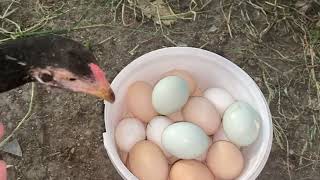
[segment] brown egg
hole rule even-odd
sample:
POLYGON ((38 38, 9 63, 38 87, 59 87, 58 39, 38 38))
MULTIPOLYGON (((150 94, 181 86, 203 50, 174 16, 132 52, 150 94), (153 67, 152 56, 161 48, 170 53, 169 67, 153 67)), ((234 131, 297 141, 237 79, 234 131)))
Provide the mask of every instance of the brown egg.
POLYGON ((170 174, 169 176, 170 180, 213 180, 215 179, 214 176, 207 166, 206 166, 200 162, 195 160, 180 160, 173 165, 171 169, 170 174))
POLYGON ((203 92, 200 88, 196 88, 196 89, 191 96, 198 97, 203 96, 203 92))
POLYGON ((177 111, 179 112, 176 112, 172 114, 168 115, 168 118, 175 122, 183 121, 183 116, 181 111, 177 111))
POLYGON ((221 123, 221 119, 219 113, 211 102, 205 98, 201 97, 191 97, 187 103, 184 107, 182 111, 183 116, 185 121, 191 122, 199 126, 209 135, 213 135, 218 129, 221 123))
POLYGON ((153 92, 152 86, 145 82, 139 81, 134 83, 128 88, 127 97, 127 105, 130 112, 137 118, 141 120, 146 123, 148 123, 151 119, 157 115, 157 113, 153 107, 152 102, 152 90, 153 92))
POLYGON ((195 90, 197 86, 196 82, 193 77, 190 73, 184 70, 177 69, 173 69, 175 70, 172 70, 168 72, 167 72, 162 76, 177 76, 187 81, 190 92, 191 95, 195 90))
POLYGON ((169 172, 169 169, 168 162, 165 156, 160 148, 155 144, 150 141, 145 140, 137 143, 131 150, 129 154, 129 162, 130 170, 135 176, 141 180, 167 180, 169 172))
POLYGON ((234 179, 238 177, 241 173, 244 167, 244 158, 241 152, 238 148, 238 147, 231 143, 226 141, 219 141, 215 143, 209 148, 209 149, 207 157, 207 164, 209 168, 217 178, 224 179, 234 179))

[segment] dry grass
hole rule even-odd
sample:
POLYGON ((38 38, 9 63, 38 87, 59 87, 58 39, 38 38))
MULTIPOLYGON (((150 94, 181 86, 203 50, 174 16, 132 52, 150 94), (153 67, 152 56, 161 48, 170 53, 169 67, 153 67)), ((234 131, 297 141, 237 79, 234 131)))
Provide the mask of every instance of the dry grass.
MULTIPOLYGON (((223 10, 225 19, 226 26, 231 38, 234 31, 235 32, 243 33, 252 44, 251 49, 256 48, 263 48, 274 53, 268 57, 264 55, 263 51, 246 50, 242 53, 251 54, 250 56, 259 61, 265 88, 268 95, 268 101, 271 106, 277 106, 277 111, 273 111, 274 133, 275 141, 281 149, 285 151, 287 155, 287 162, 286 162, 289 180, 292 178, 291 171, 297 171, 311 166, 315 169, 318 165, 320 156, 319 152, 320 132, 319 126, 320 120, 319 106, 320 102, 320 83, 319 79, 320 69, 320 37, 319 39, 320 29, 316 27, 316 23, 320 22, 320 5, 315 3, 305 5, 310 9, 315 8, 318 12, 312 10, 303 12, 290 2, 283 4, 276 0, 272 1, 265 1, 243 0, 241 1, 233 1, 231 5, 223 10), (285 31, 282 33, 291 35, 293 40, 299 45, 302 51, 293 53, 283 52, 275 46, 270 45, 267 41, 269 34, 274 33, 278 31, 285 31), (302 117, 311 122, 309 126, 309 130, 306 134, 307 139, 302 143, 297 146, 297 142, 290 142, 290 134, 288 130, 299 126, 299 121, 302 117), (292 80, 304 85, 307 90, 308 104, 299 107, 297 104, 301 105, 302 99, 295 100, 291 98, 287 91, 292 80), (293 155, 299 157, 299 166, 293 169, 288 156, 293 155), (281 64, 269 59, 277 59, 289 65, 295 64, 293 68, 287 71, 283 71, 281 64), (235 11, 240 11, 241 17, 234 17, 229 15, 235 11), (270 81, 271 78, 287 82, 289 84, 278 83, 275 81, 270 81), (301 76, 294 74, 303 72, 301 76), (297 53, 299 57, 294 57, 297 53), (291 77, 298 78, 293 80, 291 77), (292 103, 283 103, 287 101, 292 103)), ((299 87, 292 87, 297 89, 299 87)))
POLYGON ((0 17, 0 21, 1 25, 0 30, 0 34, 4 37, 0 39, 0 43, 3 42, 21 37, 27 36, 44 33, 49 33, 52 31, 43 31, 48 22, 68 12, 69 10, 62 12, 60 11, 63 7, 63 5, 57 9, 54 10, 56 11, 50 12, 48 11, 48 7, 43 6, 39 1, 37 1, 35 11, 40 14, 39 15, 41 18, 31 23, 31 25, 26 26, 22 27, 22 25, 10 18, 16 13, 19 13, 19 8, 17 7, 20 3, 20 1, 12 0, 7 7, 3 13, 0 17))

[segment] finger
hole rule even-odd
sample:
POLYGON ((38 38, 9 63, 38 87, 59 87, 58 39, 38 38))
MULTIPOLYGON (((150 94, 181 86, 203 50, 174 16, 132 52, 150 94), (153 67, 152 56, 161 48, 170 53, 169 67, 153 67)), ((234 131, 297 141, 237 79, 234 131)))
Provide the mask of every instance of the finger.
POLYGON ((1 122, 0 125, 0 139, 4 134, 4 126, 1 122))
POLYGON ((7 180, 7 174, 6 163, 4 161, 0 161, 0 180, 7 180))

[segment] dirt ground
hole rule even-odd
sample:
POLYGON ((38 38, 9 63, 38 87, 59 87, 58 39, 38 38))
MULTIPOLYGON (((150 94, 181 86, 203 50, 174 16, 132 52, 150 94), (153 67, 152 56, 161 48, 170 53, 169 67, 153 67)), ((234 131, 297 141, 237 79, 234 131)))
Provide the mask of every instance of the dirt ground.
MULTIPOLYGON (((207 4, 205 0, 196 1, 184 0, 176 1, 168 0, 176 14, 184 12, 171 27, 156 24, 146 17, 142 18, 140 11, 130 6, 127 0, 118 1, 104 0, 81 1, 75 0, 66 1, 44 0, 27 0, 14 2, 10 10, 18 8, 7 17, 19 25, 25 35, 40 33, 56 32, 83 42, 97 55, 100 64, 107 73, 109 80, 113 79, 128 63, 147 52, 164 47, 175 46, 188 46, 202 48, 219 54, 229 59, 241 67, 252 77, 262 90, 269 102, 274 124, 274 139, 270 157, 258 180, 316 180, 320 179, 320 100, 320 53, 320 2, 311 0, 305 1, 271 0, 267 1, 241 0, 230 1, 214 0, 207 4), (197 13, 195 19, 182 19, 192 17, 189 7, 194 7, 196 2, 198 6, 193 9, 197 13), (71 28, 76 28, 79 30, 67 32, 71 28), (37 28, 28 30, 32 25, 37 28)), ((2 152, 0 154, 7 163, 14 166, 9 168, 9 180, 84 180, 121 179, 112 165, 103 146, 102 135, 104 131, 103 110, 103 103, 94 98, 81 94, 75 94, 61 90, 45 88, 37 83, 35 94, 33 113, 29 120, 22 125, 15 135, 22 148, 23 156, 19 157, 2 152)), ((0 95, 0 120, 5 124, 8 136, 27 111, 30 100, 31 83, 0 95)), ((17 36, 17 27, 5 21, 2 16, 0 20, 3 28, 13 32, 11 37, 6 32, 0 31, 0 40, 17 36)), ((4 13, 11 2, 10 0, 0 0, 0 14, 4 13)))

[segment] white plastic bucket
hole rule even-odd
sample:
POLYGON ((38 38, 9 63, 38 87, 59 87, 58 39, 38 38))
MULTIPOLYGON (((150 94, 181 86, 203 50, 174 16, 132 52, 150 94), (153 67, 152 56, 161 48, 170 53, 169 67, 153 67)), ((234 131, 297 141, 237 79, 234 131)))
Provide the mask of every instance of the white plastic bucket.
POLYGON ((106 131, 103 135, 105 148, 106 148, 108 155, 114 166, 123 179, 128 180, 138 180, 125 166, 122 162, 118 154, 114 136, 115 128, 126 109, 125 102, 125 96, 128 86, 137 80, 141 80, 149 82, 153 84, 160 78, 160 75, 172 69, 178 68, 186 70, 193 74, 201 89, 205 89, 209 87, 222 87, 229 91, 236 99, 245 101, 252 105, 260 114, 262 119, 261 126, 261 130, 258 139, 250 146, 242 149, 245 159, 245 167, 241 175, 237 180, 255 180, 264 167, 269 156, 272 144, 273 133, 272 124, 272 117, 267 103, 261 91, 252 79, 240 68, 230 61, 214 53, 201 49, 186 47, 172 47, 156 50, 148 53, 138 58, 125 67, 115 78, 111 85, 116 95, 116 100, 114 104, 105 103, 105 121, 106 131))

